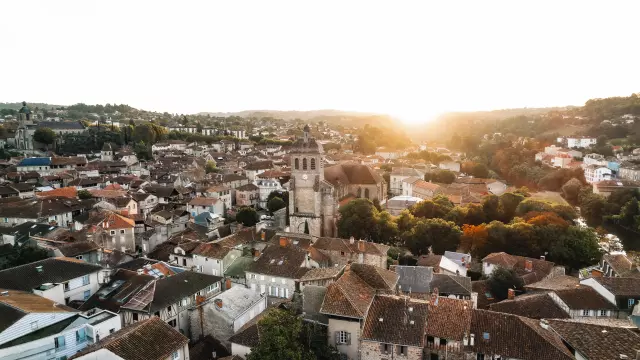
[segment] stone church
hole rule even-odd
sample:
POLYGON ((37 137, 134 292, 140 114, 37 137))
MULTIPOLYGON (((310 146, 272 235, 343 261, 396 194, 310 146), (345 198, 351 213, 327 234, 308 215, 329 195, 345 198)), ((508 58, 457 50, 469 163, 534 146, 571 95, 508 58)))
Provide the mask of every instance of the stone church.
POLYGON ((290 153, 291 165, 291 178, 289 185, 290 232, 307 233, 314 236, 323 237, 337 237, 336 223, 338 216, 339 201, 348 198, 368 198, 373 201, 377 198, 383 205, 386 201, 387 185, 381 176, 367 166, 356 164, 342 164, 324 168, 324 157, 322 145, 310 136, 310 129, 308 125, 304 128, 304 136, 295 142, 290 153))

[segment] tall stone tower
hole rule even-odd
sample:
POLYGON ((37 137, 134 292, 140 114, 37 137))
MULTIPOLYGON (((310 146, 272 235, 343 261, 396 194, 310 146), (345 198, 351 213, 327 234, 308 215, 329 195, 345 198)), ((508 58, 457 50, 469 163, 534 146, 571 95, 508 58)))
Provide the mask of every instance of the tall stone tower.
POLYGON ((290 226, 290 231, 301 233, 307 232, 311 235, 318 236, 333 236, 333 214, 326 214, 326 207, 327 201, 333 202, 332 193, 332 186, 324 180, 323 151, 321 144, 317 143, 310 135, 310 129, 307 124, 304 128, 303 137, 295 142, 290 153, 291 167, 290 194, 289 198, 290 226))
POLYGON ((18 113, 19 126, 17 128, 15 137, 16 141, 16 148, 19 150, 33 150, 33 142, 31 137, 28 132, 27 123, 31 123, 31 110, 23 100, 22 106, 18 113))

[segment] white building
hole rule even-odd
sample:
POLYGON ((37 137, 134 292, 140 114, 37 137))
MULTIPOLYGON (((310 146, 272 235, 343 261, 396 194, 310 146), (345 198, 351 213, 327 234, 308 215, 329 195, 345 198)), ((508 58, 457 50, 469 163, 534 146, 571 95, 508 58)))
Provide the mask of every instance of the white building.
POLYGON ((390 192, 394 195, 406 195, 410 196, 411 194, 406 193, 402 190, 406 184, 403 183, 404 180, 410 178, 420 179, 424 179, 424 173, 416 169, 412 168, 397 167, 392 169, 390 176, 390 192))
POLYGON ((595 165, 589 165, 584 168, 584 172, 585 178, 588 183, 594 183, 599 182, 605 180, 610 180, 612 176, 612 170, 605 166, 595 165))
POLYGON ((566 147, 571 148, 585 148, 596 144, 598 140, 594 137, 590 137, 583 136, 579 137, 559 137, 557 140, 559 143, 566 144, 566 147))
POLYGON ((89 345, 107 337, 121 328, 121 320, 117 314, 103 310, 81 313, 50 300, 28 292, 8 290, 1 293, 0 300, 0 318, 4 320, 0 325, 0 358, 4 360, 41 359, 65 359, 74 355, 89 345))
POLYGON ((259 188, 259 197, 258 206, 266 210, 268 197, 271 192, 276 191, 283 191, 283 187, 281 185, 279 181, 273 180, 257 180, 253 183, 259 188))

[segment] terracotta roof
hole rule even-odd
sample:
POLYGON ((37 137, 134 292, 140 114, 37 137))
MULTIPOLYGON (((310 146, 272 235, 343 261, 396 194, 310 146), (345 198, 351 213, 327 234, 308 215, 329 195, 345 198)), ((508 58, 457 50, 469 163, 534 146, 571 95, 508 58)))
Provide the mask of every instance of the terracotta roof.
POLYGON ((413 186, 416 188, 420 188, 432 191, 438 190, 441 186, 437 184, 431 182, 427 182, 423 180, 421 180, 413 184, 413 186))
POLYGON ((564 320, 549 320, 550 327, 567 343, 578 352, 590 360, 603 360, 622 359, 621 355, 626 355, 626 359, 634 359, 637 355, 637 351, 640 350, 640 335, 639 335, 628 329, 580 323, 564 320))
POLYGON ((149 319, 137 322, 131 325, 125 327, 111 335, 104 338, 95 344, 89 346, 70 358, 73 359, 103 349, 107 350, 125 360, 163 360, 171 356, 172 353, 184 347, 189 342, 188 338, 157 317, 154 316, 149 319))
POLYGON ((57 245, 58 250, 66 257, 75 257, 89 252, 96 251, 99 249, 98 245, 92 241, 78 241, 76 242, 68 243, 57 245))
POLYGON ((470 300, 453 299, 444 297, 438 297, 437 301, 429 304, 427 318, 426 334, 430 336, 459 341, 463 340, 464 335, 469 333, 471 322, 471 316, 474 303, 470 300))
POLYGON ((475 343, 472 348, 474 352, 486 354, 498 354, 504 357, 525 360, 550 360, 575 359, 571 353, 562 342, 559 336, 552 329, 545 329, 540 325, 540 321, 514 315, 507 314, 484 310, 472 310, 471 334, 475 334, 475 343))
POLYGON ((488 305, 498 302, 498 301, 495 297, 491 292, 489 288, 487 280, 480 280, 476 281, 472 281, 472 291, 478 294, 477 303, 477 309, 486 309, 490 306, 488 305))
POLYGON ((597 277, 593 279, 599 283, 613 294, 616 296, 625 296, 640 297, 640 278, 607 277, 597 277))
POLYGON ((580 285, 571 289, 556 290, 555 293, 571 310, 580 310, 584 309, 593 310, 602 310, 606 309, 611 310, 615 310, 618 308, 606 299, 591 287, 584 285, 580 285))
POLYGON ((377 291, 394 291, 397 283, 398 275, 391 271, 369 265, 359 264, 351 264, 350 269, 345 272, 337 281, 329 285, 324 301, 321 308, 321 313, 329 315, 334 315, 358 318, 364 317, 377 291))
POLYGON ((221 342, 210 335, 208 335, 189 346, 189 360, 212 360, 233 359, 233 356, 229 356, 230 352, 220 343, 221 342), (214 352, 216 356, 213 357, 214 352))
POLYGON ((209 206, 214 205, 219 201, 218 198, 197 197, 190 200, 188 204, 194 206, 209 206))
POLYGON ((534 319, 551 318, 558 318, 562 319, 571 317, 563 310, 558 306, 548 294, 544 293, 536 293, 519 296, 512 300, 506 300, 489 305, 489 309, 493 311, 522 316, 534 319))
POLYGON ((603 260, 607 262, 611 266, 618 276, 624 276, 625 274, 633 269, 633 264, 628 258, 625 254, 603 254, 603 260))
POLYGON ((326 268, 315 268, 308 271, 299 279, 302 281, 308 281, 334 278, 339 275, 343 268, 337 267, 330 267, 326 268))
POLYGON ((384 256, 386 257, 388 246, 362 240, 355 240, 352 245, 349 239, 333 238, 321 237, 317 239, 313 245, 314 248, 321 250, 336 251, 340 251, 352 253, 361 253, 361 252, 369 254, 384 256), (361 251, 359 247, 359 242, 362 242, 364 246, 364 251, 361 251))
POLYGON ((555 290, 570 289, 575 288, 576 285, 579 285, 579 280, 578 278, 566 275, 556 275, 556 276, 533 283, 526 286, 527 289, 540 290, 555 290))
POLYGON ((375 297, 368 312, 362 332, 362 339, 378 342, 423 347, 425 339, 425 329, 427 324, 428 302, 412 299, 408 300, 404 297, 384 295, 375 296, 375 297))
POLYGON ((339 184, 344 185, 355 184, 362 184, 373 185, 383 183, 384 179, 376 172, 368 166, 356 164, 341 164, 324 168, 324 174, 325 180, 335 186, 339 184))
POLYGON ((112 198, 125 197, 127 196, 127 192, 123 190, 107 190, 89 189, 88 191, 91 193, 93 197, 102 198, 112 198))
POLYGON ((77 196, 77 191, 76 187, 70 186, 72 187, 64 187, 56 189, 50 191, 40 192, 35 195, 38 197, 43 198, 53 196, 59 197, 74 198, 77 196))
POLYGON ((304 263, 306 256, 306 252, 295 247, 291 246, 284 247, 272 245, 265 248, 258 260, 252 263, 246 271, 254 273, 288 278, 293 279, 299 279, 310 269, 300 266, 304 263))
POLYGON ((488 255, 482 259, 483 264, 485 262, 514 270, 523 280, 525 285, 537 282, 542 280, 554 270, 555 263, 544 260, 512 255, 502 252, 498 253, 493 253, 488 255), (531 269, 529 272, 526 268, 526 263, 531 261, 531 269))

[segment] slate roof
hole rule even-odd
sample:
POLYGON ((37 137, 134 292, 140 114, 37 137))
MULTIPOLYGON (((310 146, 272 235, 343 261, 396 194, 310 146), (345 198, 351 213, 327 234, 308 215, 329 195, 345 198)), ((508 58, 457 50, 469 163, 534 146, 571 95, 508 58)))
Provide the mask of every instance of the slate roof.
POLYGON ((337 267, 333 267, 321 268, 315 268, 311 269, 304 274, 300 279, 300 281, 308 281, 324 279, 329 279, 337 277, 343 269, 345 267, 337 267))
POLYGON ((391 175, 404 176, 408 176, 413 177, 422 178, 423 176, 421 172, 413 168, 401 167, 393 167, 391 173, 391 175))
POLYGON ((394 272, 376 266, 365 264, 354 263, 350 265, 350 270, 372 287, 376 289, 394 290, 397 284, 399 276, 394 272))
POLYGON ((590 360, 604 360, 621 359, 621 355, 626 355, 628 359, 634 359, 640 349, 640 335, 628 329, 572 322, 567 320, 549 320, 550 327, 566 342, 573 348, 590 360))
POLYGON ((310 269, 300 266, 304 263, 306 256, 306 252, 292 246, 285 247, 272 245, 265 248, 258 260, 251 264, 246 271, 254 273, 287 278, 292 279, 299 279, 310 269))
POLYGON ((66 257, 74 257, 94 251, 97 251, 99 248, 95 242, 91 241, 80 241, 76 242, 68 243, 65 244, 57 245, 58 250, 66 257))
POLYGON ((571 310, 580 310, 584 309, 593 310, 615 310, 618 308, 606 299, 591 287, 584 285, 580 285, 571 289, 556 290, 555 293, 571 310))
POLYGON ((597 277, 593 279, 600 284, 616 296, 627 296, 636 297, 640 296, 640 278, 607 277, 597 277))
POLYGON ((127 326, 94 344, 89 346, 70 358, 72 359, 77 358, 83 355, 89 354, 101 349, 105 349, 125 360, 163 360, 171 356, 172 353, 182 348, 189 342, 188 338, 157 317, 154 316, 149 319, 137 322, 127 326))
POLYGON ((39 261, 14 267, 6 270, 0 271, 0 288, 29 291, 45 283, 59 283, 97 272, 102 269, 100 266, 79 262, 74 259, 65 260, 65 258, 49 258, 39 261), (42 266, 42 272, 38 272, 36 266, 42 266))
POLYGON ((428 303, 424 301, 395 296, 385 295, 377 295, 373 300, 365 321, 362 332, 362 340, 369 340, 377 342, 423 347, 425 340, 425 331, 427 323, 428 303))
MULTIPOLYGON (((194 344, 190 346, 189 351, 189 360, 214 360, 233 359, 233 356, 230 356, 230 352, 220 343, 220 341, 214 338, 210 335, 208 335, 203 338, 199 340, 194 344), (213 355, 214 351, 216 355, 215 359, 213 355)), ((239 360, 242 359, 238 357, 239 360)))
POLYGON ((629 276, 628 273, 634 273, 638 274, 637 268, 634 268, 633 263, 625 254, 603 254, 603 260, 607 262, 615 272, 618 276, 622 277, 629 276))
POLYGON ((489 309, 493 311, 522 316, 534 319, 553 318, 557 318, 561 319, 570 318, 570 316, 555 303, 547 293, 536 293, 519 296, 512 300, 506 300, 489 305, 489 309))
POLYGON ((80 311, 86 311, 94 308, 98 308, 114 312, 119 313, 121 306, 126 303, 141 290, 146 285, 150 282, 155 280, 154 276, 146 275, 139 275, 135 270, 133 271, 122 269, 117 269, 115 274, 110 277, 110 282, 102 287, 99 291, 94 294, 79 307, 80 311))
POLYGON ((473 302, 469 300, 454 299, 443 297, 438 297, 437 302, 429 303, 427 317, 426 334, 430 336, 459 341, 463 340, 464 335, 469 333, 473 306, 473 302))
POLYGON ((246 346, 250 348, 258 345, 260 338, 259 321, 265 314, 266 316, 267 311, 263 311, 262 313, 255 317, 244 325, 233 335, 229 338, 229 342, 246 346))
POLYGON ((327 291, 327 288, 323 286, 311 285, 305 285, 302 291, 303 304, 302 308, 304 319, 318 322, 324 324, 328 324, 328 317, 325 315, 320 313, 321 307, 327 291))
POLYGON ((433 277, 430 286, 432 290, 438 287, 438 291, 440 294, 453 295, 457 295, 470 296, 472 291, 471 280, 469 277, 457 276, 453 275, 441 274, 433 274, 433 277))
POLYGON ((259 187, 254 184, 250 183, 251 184, 246 184, 238 187, 234 190, 243 192, 250 191, 258 191, 259 189, 259 187))
POLYGON ((152 313, 177 302, 186 297, 193 295, 202 290, 222 280, 222 277, 189 271, 185 271, 175 275, 157 280, 153 300, 151 304, 149 312, 152 313))
POLYGON ((475 335, 475 342, 472 351, 485 354, 498 354, 504 357, 525 360, 551 360, 574 359, 573 355, 568 350, 558 335, 552 329, 545 329, 540 325, 540 321, 524 317, 485 310, 474 309, 472 313, 471 328, 470 332, 475 335))
POLYGON ((41 121, 36 124, 37 128, 49 128, 53 130, 84 130, 85 126, 81 122, 77 121, 64 121, 60 122, 52 121, 41 121))
POLYGON ((324 174, 325 180, 335 186, 340 185, 355 185, 360 184, 373 185, 383 183, 385 179, 371 168, 365 165, 355 164, 340 164, 324 168, 324 174))
POLYGON ((564 275, 556 275, 556 276, 533 283, 526 286, 527 289, 538 290, 554 290, 571 289, 576 287, 580 282, 578 278, 572 276, 564 275))
POLYGON ((248 164, 245 168, 245 170, 265 170, 273 168, 273 162, 270 160, 264 160, 262 161, 256 161, 248 164))

